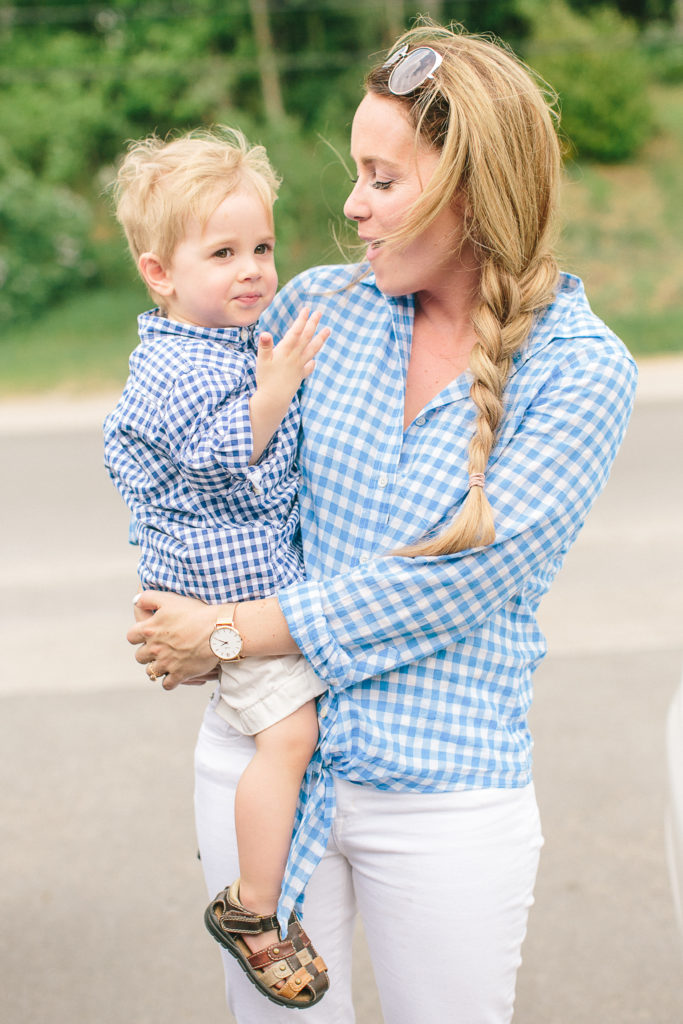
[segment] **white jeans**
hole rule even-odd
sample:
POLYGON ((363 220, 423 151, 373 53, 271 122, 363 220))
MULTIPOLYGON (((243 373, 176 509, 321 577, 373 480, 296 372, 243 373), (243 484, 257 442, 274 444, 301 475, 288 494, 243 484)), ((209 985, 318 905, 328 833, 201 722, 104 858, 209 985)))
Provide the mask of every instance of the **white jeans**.
MULTIPOLYGON (((336 817, 327 851, 309 883, 304 910, 305 928, 329 968, 331 987, 319 1005, 303 1011, 307 1024, 353 1024, 354 1014, 351 998, 351 941, 356 910, 361 914, 386 1024, 507 1024, 512 1019, 515 985, 542 840, 533 785, 520 790, 484 790, 435 793, 387 792, 338 780, 336 784, 336 817)), ((239 875, 233 821, 234 791, 241 772, 253 753, 253 740, 234 731, 214 710, 215 698, 204 718, 197 745, 195 804, 199 848, 210 898, 239 875)), ((302 1012, 272 1005, 251 985, 233 959, 224 953, 227 1000, 239 1024, 301 1021, 302 1012)))

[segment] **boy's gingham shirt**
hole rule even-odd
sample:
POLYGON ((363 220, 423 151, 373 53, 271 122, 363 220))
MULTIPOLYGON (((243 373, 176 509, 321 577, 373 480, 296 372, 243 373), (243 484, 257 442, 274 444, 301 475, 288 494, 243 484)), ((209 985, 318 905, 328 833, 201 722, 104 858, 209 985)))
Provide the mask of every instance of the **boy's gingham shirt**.
POLYGON ((255 390, 256 324, 248 328, 201 328, 169 321, 154 310, 137 318, 141 343, 131 355, 129 378, 119 403, 105 421, 105 461, 111 476, 132 511, 131 535, 140 546, 139 576, 145 587, 169 590, 201 598, 209 603, 263 597, 303 576, 296 496, 298 477, 295 462, 299 417, 298 402, 295 398, 281 426, 256 466, 248 465, 253 450, 248 400, 255 390))
POLYGON ((332 776, 389 790, 446 791, 458 788, 524 787, 531 779, 531 740, 527 726, 534 670, 545 654, 545 643, 534 614, 608 476, 631 413, 636 381, 636 367, 623 345, 590 310, 580 280, 564 274, 554 304, 540 317, 523 349, 516 354, 504 398, 505 414, 486 474, 486 491, 495 514, 496 540, 491 546, 440 557, 400 558, 389 553, 430 533, 439 533, 458 510, 468 490, 467 450, 475 419, 468 372, 452 382, 403 430, 404 393, 414 310, 412 297, 388 298, 377 289, 372 273, 358 281, 358 267, 319 267, 300 276, 282 290, 262 319, 264 326, 278 338, 304 304, 322 311, 322 323, 332 331, 303 390, 299 461, 302 477, 299 499, 306 579, 279 592, 279 601, 296 642, 329 689, 319 700, 320 743, 306 776, 279 911, 281 919, 301 900, 304 886, 326 847, 334 810, 332 776))

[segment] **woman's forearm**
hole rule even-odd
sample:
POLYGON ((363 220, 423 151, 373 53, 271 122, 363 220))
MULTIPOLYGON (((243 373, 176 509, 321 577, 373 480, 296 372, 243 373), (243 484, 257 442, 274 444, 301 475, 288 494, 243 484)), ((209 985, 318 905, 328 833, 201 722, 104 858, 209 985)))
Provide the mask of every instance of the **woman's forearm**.
MULTIPOLYGON (((275 596, 263 599, 238 603, 235 615, 235 625, 243 638, 243 652, 245 656, 256 655, 278 655, 298 653, 299 649, 291 635, 287 622, 275 596)), ((222 606, 223 612, 230 606, 222 606)))

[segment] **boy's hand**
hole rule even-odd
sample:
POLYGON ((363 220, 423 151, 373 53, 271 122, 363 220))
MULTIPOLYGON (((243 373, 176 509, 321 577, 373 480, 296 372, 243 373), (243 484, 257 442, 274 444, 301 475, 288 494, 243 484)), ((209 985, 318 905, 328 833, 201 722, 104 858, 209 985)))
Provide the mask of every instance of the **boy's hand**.
POLYGON ((249 402, 253 442, 253 448, 250 464, 256 463, 285 417, 290 404, 304 379, 312 373, 315 363, 315 357, 330 334, 328 327, 318 330, 321 314, 304 307, 278 345, 274 346, 272 336, 266 333, 260 335, 255 369, 257 386, 249 402))
POLYGON ((303 308, 278 345, 274 346, 272 335, 264 332, 260 336, 257 356, 256 371, 257 389, 262 389, 268 393, 272 392, 273 398, 282 397, 286 403, 285 411, 304 379, 312 373, 315 364, 314 359, 331 332, 327 327, 316 333, 321 317, 319 312, 311 313, 308 308, 303 308))

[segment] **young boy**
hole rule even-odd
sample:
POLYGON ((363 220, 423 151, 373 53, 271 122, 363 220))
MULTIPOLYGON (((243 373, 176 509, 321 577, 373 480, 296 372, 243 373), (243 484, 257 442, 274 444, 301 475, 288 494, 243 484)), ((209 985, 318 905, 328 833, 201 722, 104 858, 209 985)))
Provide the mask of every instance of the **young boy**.
MULTIPOLYGON (((120 401, 105 422, 105 461, 110 474, 132 512, 132 537, 140 546, 139 576, 144 588, 172 590, 218 604, 267 595, 304 576, 298 529, 297 476, 294 463, 299 422, 297 393, 329 331, 318 329, 319 315, 304 309, 275 348, 271 336, 257 333, 257 320, 277 291, 272 210, 279 182, 262 147, 250 147, 239 131, 195 131, 167 143, 153 137, 131 145, 116 182, 117 213, 140 273, 157 307, 139 317, 140 344, 130 358, 130 375, 120 401)), ((275 916, 301 780, 317 742, 317 718, 314 698, 325 688, 300 656, 240 660, 241 639, 234 623, 234 607, 228 620, 217 624, 210 644, 220 663, 220 713, 240 732, 254 735, 256 752, 240 781, 234 806, 241 878, 217 896, 205 913, 207 927, 270 999, 288 1007, 317 1003, 328 987, 327 969, 293 918, 286 941, 281 941, 275 916), (274 970, 262 971, 258 951, 267 947, 274 970), (302 951, 299 965, 292 948, 302 951)))

